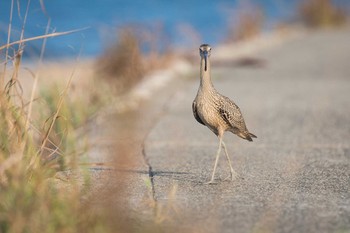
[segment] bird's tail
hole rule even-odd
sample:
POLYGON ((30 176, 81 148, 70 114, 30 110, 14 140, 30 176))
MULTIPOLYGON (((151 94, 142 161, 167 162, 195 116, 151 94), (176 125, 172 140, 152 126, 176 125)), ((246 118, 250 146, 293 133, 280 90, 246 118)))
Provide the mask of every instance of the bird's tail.
POLYGON ((238 134, 236 134, 240 137, 249 141, 253 141, 252 137, 253 138, 257 138, 257 136, 247 131, 245 132, 241 132, 238 134))
POLYGON ((257 138, 257 136, 249 132, 248 131, 249 136, 253 138, 257 138))

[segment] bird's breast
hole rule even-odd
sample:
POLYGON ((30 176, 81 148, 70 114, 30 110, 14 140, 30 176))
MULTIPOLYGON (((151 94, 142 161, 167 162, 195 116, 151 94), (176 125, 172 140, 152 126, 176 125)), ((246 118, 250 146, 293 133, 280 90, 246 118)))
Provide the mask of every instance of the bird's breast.
POLYGON ((207 127, 209 127, 215 134, 220 127, 224 130, 226 130, 228 126, 224 119, 222 117, 219 112, 219 104, 215 99, 207 98, 200 98, 197 102, 197 109, 198 115, 207 127))

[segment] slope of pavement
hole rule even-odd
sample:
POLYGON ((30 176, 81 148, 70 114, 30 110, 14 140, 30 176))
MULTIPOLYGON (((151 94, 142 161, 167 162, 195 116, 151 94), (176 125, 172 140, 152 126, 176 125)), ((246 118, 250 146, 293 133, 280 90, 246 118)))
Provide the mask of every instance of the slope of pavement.
MULTIPOLYGON (((144 150, 151 169, 153 180, 154 196, 158 205, 156 212, 163 217, 163 223, 175 232, 350 232, 350 42, 350 30, 329 31, 315 32, 276 47, 257 53, 256 57, 264 61, 262 66, 253 68, 233 66, 228 62, 223 65, 212 66, 212 77, 214 85, 218 91, 234 100, 241 109, 249 130, 259 137, 253 142, 245 141, 232 134, 226 133, 224 138, 235 169, 242 178, 231 182, 223 180, 229 173, 224 156, 221 156, 216 176, 219 183, 214 185, 202 184, 210 179, 218 143, 216 136, 209 130, 195 121, 192 114, 191 105, 199 86, 198 73, 168 104, 168 112, 158 122, 147 137, 144 150)), ((214 47, 212 51, 212 59, 216 56, 214 47)))

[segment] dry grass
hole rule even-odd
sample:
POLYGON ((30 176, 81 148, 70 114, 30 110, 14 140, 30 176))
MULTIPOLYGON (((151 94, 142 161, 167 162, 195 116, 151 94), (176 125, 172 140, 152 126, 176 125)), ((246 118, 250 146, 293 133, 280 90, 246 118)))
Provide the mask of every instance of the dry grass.
MULTIPOLYGON (((46 153, 50 154, 56 152, 66 156, 66 150, 60 146, 61 141, 53 142, 50 135, 59 133, 54 128, 58 123, 58 116, 61 115, 62 105, 65 95, 60 95, 55 103, 56 107, 52 113, 52 117, 47 119, 47 127, 43 130, 34 124, 34 119, 28 119, 28 104, 23 104, 25 100, 19 101, 20 97, 15 89, 19 89, 19 84, 11 79, 12 86, 7 85, 8 88, 1 90, 0 101, 0 135, 1 139, 0 150, 0 232, 66 232, 91 231, 79 223, 81 220, 80 192, 74 188, 71 193, 67 195, 59 190, 49 182, 49 178, 55 174, 55 169, 44 163, 43 156, 46 153), (48 141, 54 147, 48 148, 48 141)), ((17 72, 8 67, 7 72, 17 72)), ((73 153, 69 158, 72 160, 76 159, 73 153)), ((67 90, 69 85, 64 88, 67 90)), ((59 140, 63 141, 63 137, 59 140)), ((76 186, 72 183, 72 187, 76 186)))
POLYGON ((157 69, 166 67, 172 61, 173 55, 170 50, 170 45, 163 42, 168 40, 166 40, 161 26, 157 26, 149 28, 140 26, 134 26, 130 25, 120 29, 118 32, 118 39, 106 48, 104 53, 97 59, 96 66, 96 75, 104 77, 107 81, 113 85, 118 95, 121 94, 129 90, 144 78, 149 73, 157 69))
POLYGON ((302 21, 306 26, 314 28, 340 26, 345 24, 347 20, 346 12, 340 8, 335 5, 331 0, 308 0, 301 3, 299 7, 299 14, 302 21))
POLYGON ((230 11, 230 15, 228 25, 228 34, 226 38, 226 42, 230 42, 244 40, 252 38, 259 35, 262 31, 264 24, 264 17, 263 10, 259 6, 247 3, 241 5, 236 9, 230 11))
POLYGON ((142 74, 145 69, 142 59, 139 42, 133 31, 130 29, 125 29, 120 33, 120 37, 118 41, 115 45, 109 47, 102 56, 98 59, 97 64, 97 75, 100 75, 104 77, 108 77, 110 79, 107 81, 114 81, 116 86, 116 90, 124 91, 130 88, 142 79, 142 74))
POLYGON ((31 105, 22 97, 20 84, 18 77, 20 66, 7 66, 6 72, 2 77, 10 77, 10 81, 2 80, 2 82, 7 83, 0 93, 0 202, 0 232, 93 232, 102 226, 98 217, 90 218, 83 214, 87 210, 79 203, 82 192, 74 182, 69 183, 72 188, 69 195, 56 187, 51 181, 57 169, 62 169, 65 165, 72 169, 77 163, 77 153, 73 148, 75 144, 74 131, 75 127, 69 119, 71 111, 66 107, 74 105, 66 96, 71 84, 67 83, 61 90, 59 95, 54 91, 47 90, 47 96, 54 96, 50 103, 36 99, 31 105), (47 159, 56 153, 61 158, 67 158, 68 162, 63 160, 47 163, 47 159), (39 109, 46 109, 40 113, 39 109), (29 112, 33 113, 29 119, 29 112), (29 105, 33 110, 29 111, 29 105), (48 117, 45 113, 49 113, 48 117))
MULTIPOLYGON (((58 169, 68 166, 73 170, 77 163, 77 152, 74 145, 76 141, 74 132, 77 126, 71 119, 77 118, 77 114, 88 115, 84 112, 77 111, 77 106, 81 106, 82 102, 74 103, 68 96, 74 71, 69 77, 65 85, 60 88, 59 93, 52 89, 40 87, 39 72, 35 71, 28 72, 33 80, 32 85, 21 85, 20 79, 23 72, 21 61, 26 41, 41 39, 43 43, 39 64, 43 65, 42 61, 45 48, 46 39, 53 36, 58 36, 71 33, 67 32, 51 34, 47 33, 40 37, 28 38, 23 37, 29 6, 29 1, 23 21, 23 25, 21 35, 18 41, 10 42, 12 26, 9 22, 8 33, 8 40, 6 44, 0 47, 0 52, 5 54, 4 60, 1 61, 0 86, 0 215, 0 232, 95 232, 106 229, 102 219, 93 213, 88 213, 88 208, 79 201, 83 192, 74 181, 70 183, 71 188, 68 196, 64 190, 58 189, 52 179, 58 169), (57 164, 57 160, 49 164, 46 159, 57 153, 62 158, 68 158, 69 162, 62 160, 57 164), (36 89, 45 91, 44 95, 38 97, 36 89)), ((16 1, 12 1, 10 23, 12 20, 16 1)))

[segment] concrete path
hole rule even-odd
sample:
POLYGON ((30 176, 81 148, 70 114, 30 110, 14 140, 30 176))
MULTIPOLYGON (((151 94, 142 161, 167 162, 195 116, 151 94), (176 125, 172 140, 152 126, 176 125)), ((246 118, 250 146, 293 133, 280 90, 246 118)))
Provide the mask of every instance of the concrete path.
MULTIPOLYGON (((228 133, 224 137, 235 170, 243 178, 232 182, 222 181, 229 173, 224 156, 221 157, 217 175, 218 184, 212 185, 202 184, 210 179, 218 143, 216 136, 205 127, 196 122, 192 115, 191 104, 196 94, 199 82, 198 78, 190 80, 186 86, 175 95, 167 105, 168 111, 157 123, 146 138, 144 152, 150 168, 154 197, 157 204, 155 212, 159 221, 175 232, 314 232, 350 232, 350 30, 316 32, 260 53, 255 56, 264 61, 262 68, 236 67, 237 62, 225 61, 225 66, 214 63, 212 69, 213 82, 217 90, 235 101, 241 109, 250 131, 257 135, 258 139, 251 143, 228 133)), ((214 47, 212 51, 212 58, 216 56, 214 47)))

